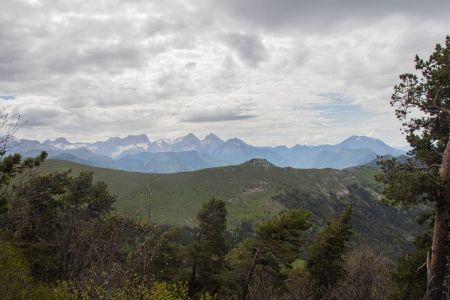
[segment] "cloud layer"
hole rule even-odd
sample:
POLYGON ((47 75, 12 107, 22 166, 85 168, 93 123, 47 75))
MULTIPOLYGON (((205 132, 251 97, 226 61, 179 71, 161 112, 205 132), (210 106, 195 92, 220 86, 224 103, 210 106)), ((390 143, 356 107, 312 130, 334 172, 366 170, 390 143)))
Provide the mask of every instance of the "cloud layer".
POLYGON ((413 55, 428 56, 437 42, 442 42, 450 27, 450 1, 344 1, 246 0, 145 1, 141 0, 78 1, 50 0, 3 0, 0 12, 0 102, 13 113, 22 113, 29 124, 19 132, 24 137, 41 139, 65 136, 73 140, 93 140, 114 135, 146 133, 152 138, 173 137, 192 131, 201 135, 212 131, 224 137, 239 136, 255 144, 333 143, 353 134, 368 135, 384 139, 395 145, 405 144, 389 103, 390 95, 400 73, 413 71, 413 55))

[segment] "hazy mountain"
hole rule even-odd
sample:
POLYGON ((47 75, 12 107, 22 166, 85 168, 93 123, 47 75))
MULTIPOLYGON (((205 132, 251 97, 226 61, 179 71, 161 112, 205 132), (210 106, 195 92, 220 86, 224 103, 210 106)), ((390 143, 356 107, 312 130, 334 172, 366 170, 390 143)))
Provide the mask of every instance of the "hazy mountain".
POLYGON ((219 158, 224 161, 236 164, 245 162, 253 158, 263 158, 268 160, 278 165, 284 160, 273 148, 269 147, 257 147, 250 145, 239 139, 234 138, 226 141, 219 145, 212 153, 213 157, 219 158))
POLYGON ((345 148, 338 150, 338 152, 329 153, 329 152, 322 153, 322 157, 316 160, 314 167, 321 168, 325 168, 327 167, 339 169, 351 167, 365 164, 369 161, 373 160, 373 158, 377 157, 377 153, 370 149, 365 148, 361 149, 348 149, 345 148))
MULTIPOLYGON (((85 164, 92 166, 111 168, 117 168, 117 161, 107 156, 95 153, 85 148, 78 148, 80 149, 56 150, 50 149, 46 149, 49 158, 66 160, 69 161, 85 164)), ((19 152, 25 157, 34 157, 38 155, 43 149, 32 149, 19 152)))
POLYGON ((97 166, 99 165, 94 165, 92 161, 86 160, 79 157, 70 153, 61 153, 59 154, 50 156, 51 159, 63 160, 66 161, 73 162, 85 165, 97 166))
POLYGON ((171 152, 193 151, 200 151, 202 146, 202 145, 201 141, 193 134, 191 133, 174 141, 171 148, 171 152))
POLYGON ((186 151, 182 152, 163 152, 155 153, 145 152, 134 155, 128 155, 116 161, 115 165, 117 169, 132 171, 154 173, 168 173, 184 171, 190 171, 208 168, 212 166, 222 166, 227 165, 226 163, 215 159, 205 154, 194 151, 186 151))
POLYGON ((138 153, 143 152, 148 150, 150 142, 149 138, 144 134, 139 135, 130 135, 124 138, 114 137, 107 140, 103 141, 96 142, 87 146, 86 148, 96 153, 101 154, 112 157, 119 157, 131 153, 138 153))
POLYGON ((404 153, 404 151, 398 150, 394 148, 389 146, 382 141, 381 140, 368 137, 364 136, 351 136, 345 140, 340 143, 336 145, 336 148, 341 149, 350 149, 354 150, 366 148, 371 150, 380 155, 384 155, 389 154, 395 156, 400 155, 404 153))
POLYGON ((201 142, 202 146, 202 152, 211 153, 213 152, 225 142, 213 133, 209 133, 201 142))
POLYGON ((123 138, 115 137, 92 143, 72 143, 63 137, 52 141, 48 140, 41 143, 34 140, 13 140, 14 151, 29 156, 43 150, 48 151, 50 156, 85 164, 134 171, 162 173, 197 170, 204 168, 228 165, 239 164, 254 158, 266 159, 277 166, 301 168, 334 168, 339 169, 366 164, 374 160, 379 155, 387 155, 398 156, 405 152, 389 146, 380 140, 362 136, 353 136, 335 145, 319 145, 315 146, 305 145, 266 147, 259 147, 251 145, 238 138, 229 139, 225 141, 212 133, 208 135, 202 140, 201 140, 192 133, 174 140, 158 140, 152 141, 145 135, 131 135, 123 138))
POLYGON ((171 142, 172 141, 159 139, 160 140, 155 140, 155 141, 149 144, 149 149, 147 149, 151 152, 170 152, 171 150, 171 142))

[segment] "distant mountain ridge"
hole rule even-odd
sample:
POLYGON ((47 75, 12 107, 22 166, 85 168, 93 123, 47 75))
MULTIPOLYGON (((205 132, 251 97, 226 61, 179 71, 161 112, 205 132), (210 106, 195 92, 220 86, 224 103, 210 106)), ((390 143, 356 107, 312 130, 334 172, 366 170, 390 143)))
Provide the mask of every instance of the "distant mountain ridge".
POLYGON ((145 134, 128 136, 123 138, 113 137, 106 140, 92 143, 72 143, 63 137, 42 142, 26 139, 12 140, 13 152, 20 153, 25 156, 33 156, 42 151, 47 151, 50 157, 95 166, 132 171, 159 173, 168 173, 184 171, 192 171, 205 168, 239 164, 255 158, 265 159, 276 166, 300 168, 330 168, 341 169, 369 163, 381 155, 399 156, 405 152, 392 147, 380 140, 364 136, 352 136, 335 145, 320 145, 314 146, 306 145, 263 147, 250 145, 238 138, 224 140, 212 133, 201 139, 191 133, 174 140, 157 140, 151 141, 145 134))

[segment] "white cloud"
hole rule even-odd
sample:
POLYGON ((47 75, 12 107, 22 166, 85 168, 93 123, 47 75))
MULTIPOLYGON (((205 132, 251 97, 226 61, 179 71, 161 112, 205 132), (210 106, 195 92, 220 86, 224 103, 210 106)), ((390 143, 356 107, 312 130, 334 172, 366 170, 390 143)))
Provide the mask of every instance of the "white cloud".
POLYGON ((286 0, 278 1, 206 1, 167 1, 111 0, 100 4, 95 1, 42 0, 38 1, 3 0, 0 17, 0 95, 16 95, 15 99, 2 102, 3 106, 15 112, 21 112, 31 125, 20 130, 21 136, 43 139, 61 136, 76 140, 93 140, 115 135, 146 133, 152 138, 172 137, 189 132, 204 134, 214 132, 224 137, 241 137, 254 144, 334 143, 352 134, 365 134, 384 139, 394 145, 404 144, 397 121, 389 104, 390 95, 400 73, 413 71, 413 58, 416 53, 427 57, 437 42, 442 42, 450 27, 450 19, 443 16, 449 7, 449 1, 413 2, 405 6, 388 1, 374 5, 368 2, 343 1, 336 7, 317 2, 286 0), (333 107, 336 103, 321 96, 330 93, 345 95, 349 99, 345 110, 333 107))

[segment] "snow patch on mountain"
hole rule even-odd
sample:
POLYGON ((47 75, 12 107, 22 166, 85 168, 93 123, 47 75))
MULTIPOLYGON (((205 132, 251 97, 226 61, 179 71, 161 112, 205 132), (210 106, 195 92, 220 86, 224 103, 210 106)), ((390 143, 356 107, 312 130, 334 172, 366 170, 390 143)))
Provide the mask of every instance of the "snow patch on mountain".
POLYGON ((144 152, 148 150, 149 146, 149 144, 147 143, 137 143, 139 144, 134 144, 122 146, 117 146, 115 151, 111 153, 111 157, 114 158, 116 158, 122 155, 127 152, 134 152, 132 153, 140 152, 144 152))

